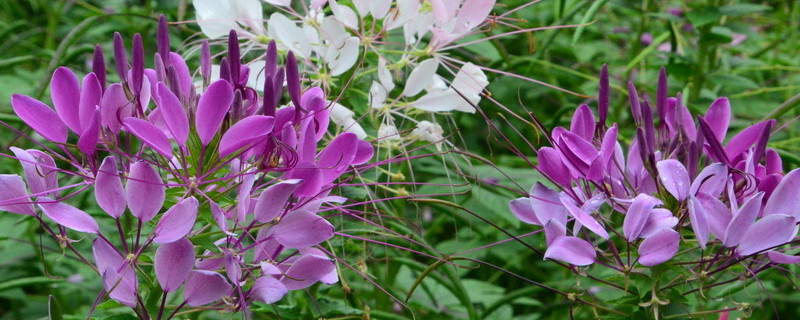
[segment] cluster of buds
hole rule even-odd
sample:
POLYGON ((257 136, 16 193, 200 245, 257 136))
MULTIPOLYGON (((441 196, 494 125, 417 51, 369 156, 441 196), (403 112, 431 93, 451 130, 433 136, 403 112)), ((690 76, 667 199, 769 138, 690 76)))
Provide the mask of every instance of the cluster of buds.
POLYGON ((0 210, 34 217, 64 247, 72 250, 102 277, 106 294, 113 299, 134 309, 142 320, 151 317, 143 302, 146 296, 164 293, 158 317, 170 307, 173 315, 186 306, 234 311, 245 310, 254 300, 273 304, 289 291, 305 288, 319 282, 331 284, 339 280, 332 254, 319 245, 335 235, 334 226, 318 213, 334 214, 347 199, 331 193, 340 178, 355 166, 363 166, 373 157, 373 146, 352 133, 328 134, 330 111, 322 88, 302 89, 297 64, 290 52, 284 66, 279 66, 276 44, 269 44, 263 70, 254 70, 241 64, 238 40, 232 32, 226 57, 221 60, 220 79, 211 81, 211 56, 208 45, 204 43, 201 59, 202 84, 196 87, 184 58, 170 50, 167 21, 160 16, 154 69, 146 69, 141 36, 135 34, 130 64, 122 37, 117 33, 114 39, 114 59, 120 82, 107 85, 105 63, 99 45, 95 53, 93 70, 80 81, 69 68, 58 68, 52 76, 51 93, 54 108, 26 95, 13 95, 11 103, 16 114, 40 136, 58 146, 51 150, 38 137, 30 137, 42 150, 11 148, 25 171, 25 179, 18 175, 0 175, 0 210), (93 190, 97 205, 107 216, 94 216, 68 203, 72 196, 93 190), (94 235, 93 264, 72 246, 72 232, 94 235), (162 292, 147 292, 138 286, 140 276, 154 273, 162 292), (262 73, 267 80, 259 91, 247 86, 248 73, 262 73), (113 220, 117 227, 107 228, 96 219, 113 220), (285 83, 288 94, 288 105, 281 106, 285 83), (177 306, 164 307, 169 295, 177 306), (69 168, 58 167, 56 163, 67 163, 69 168), (206 245, 192 243, 201 238, 206 245), (65 179, 71 184, 59 186, 65 179))
POLYGON ((799 263, 800 257, 784 253, 781 247, 795 240, 800 218, 800 170, 794 170, 784 175, 779 154, 766 146, 776 121, 768 120, 751 125, 725 141, 731 119, 731 107, 727 98, 720 98, 713 102, 704 116, 693 117, 679 95, 668 98, 667 76, 663 68, 660 72, 654 112, 649 99, 640 99, 632 82, 628 87, 632 115, 637 127, 626 153, 621 144, 617 124, 606 126, 609 103, 608 71, 605 66, 601 72, 597 119, 587 105, 581 105, 574 114, 569 129, 558 127, 552 130, 548 138, 552 146, 539 148, 537 169, 552 183, 552 188, 538 182, 527 196, 510 202, 510 209, 521 221, 543 227, 547 245, 544 257, 579 266, 601 264, 623 273, 636 272, 635 263, 648 267, 666 263, 691 273, 704 273, 703 278, 720 275, 720 271, 739 264, 747 265, 745 279, 779 263, 799 263))
MULTIPOLYGON (((368 133, 384 141, 424 141, 438 144, 445 140, 442 127, 433 119, 419 120, 415 115, 456 111, 472 113, 489 81, 483 71, 488 69, 445 55, 446 51, 479 42, 454 43, 459 39, 484 31, 495 19, 488 16, 495 4, 495 0, 461 0, 455 1, 433 0, 400 0, 353 1, 348 4, 339 4, 336 0, 318 1, 302 1, 303 12, 296 11, 291 1, 267 0, 276 10, 265 21, 261 0, 241 0, 226 2, 199 0, 193 2, 197 15, 198 24, 205 35, 213 39, 227 35, 228 30, 235 29, 241 37, 252 40, 253 48, 266 48, 267 39, 276 39, 280 50, 289 50, 295 53, 307 72, 315 76, 314 81, 330 91, 343 90, 341 82, 368 92, 369 109, 357 112, 380 119, 380 127, 368 133), (408 130, 399 130, 395 120, 413 124, 408 130), (333 81, 337 77, 349 75, 348 81, 333 81), (441 70, 446 76, 437 75, 441 70)), ((356 113, 335 101, 331 119, 346 130, 365 138, 367 132, 355 118, 356 113)), ((262 80, 257 74, 250 80, 257 84, 262 80)))

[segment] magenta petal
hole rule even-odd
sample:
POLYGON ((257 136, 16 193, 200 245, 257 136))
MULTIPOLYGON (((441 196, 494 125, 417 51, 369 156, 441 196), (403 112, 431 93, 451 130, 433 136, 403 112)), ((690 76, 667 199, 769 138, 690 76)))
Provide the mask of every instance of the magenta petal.
POLYGON ((355 157, 357 152, 357 145, 358 137, 353 133, 342 133, 329 143, 319 155, 318 165, 323 172, 323 184, 331 183, 347 170, 355 157))
POLYGON ((796 221, 794 217, 783 214, 774 214, 765 217, 755 222, 744 234, 736 251, 741 256, 748 256, 783 244, 790 241, 797 233, 796 221))
MULTIPOLYGON (((193 85, 191 74, 187 65, 185 61, 182 56, 174 52, 169 52, 169 62, 171 66, 175 68, 180 85, 180 91, 184 96, 189 97, 192 91, 193 85)), ((178 94, 176 91, 176 95, 178 94)))
POLYGON ((251 294, 255 300, 260 301, 266 304, 272 304, 282 299, 288 292, 286 286, 277 279, 271 276, 263 276, 256 280, 251 289, 251 294))
POLYGON ((538 182, 530 189, 531 201, 531 205, 536 218, 539 221, 549 221, 550 219, 554 219, 560 223, 566 225, 567 221, 567 209, 561 202, 558 192, 538 182))
MULTIPOLYGON (((62 120, 64 124, 77 134, 82 132, 79 107, 81 92, 78 77, 69 69, 65 67, 59 67, 54 73, 51 79, 50 89, 51 93, 51 98, 58 117, 62 120)), ((64 141, 55 141, 59 143, 64 141)))
POLYGON ((661 204, 661 201, 653 197, 646 194, 640 194, 636 196, 628 209, 623 222, 623 233, 626 239, 630 242, 635 240, 639 237, 647 222, 651 212, 655 206, 661 204))
POLYGON ((305 254, 293 262, 291 266, 287 269, 284 276, 280 281, 290 290, 297 290, 305 288, 317 282, 330 272, 335 269, 335 265, 332 260, 324 256, 311 254, 305 254))
POLYGON ((47 197, 39 197, 37 203, 44 213, 44 214, 57 223, 65 227, 76 231, 88 233, 99 233, 99 228, 97 222, 87 213, 79 209, 65 203, 56 201, 47 197))
POLYGON ((701 248, 705 249, 706 243, 708 241, 709 231, 709 227, 705 210, 699 200, 692 195, 689 196, 688 207, 689 215, 692 227, 696 238, 699 243, 701 248))
POLYGON ((165 200, 165 187, 158 172, 149 164, 143 161, 139 161, 131 165, 130 171, 126 188, 126 196, 129 209, 133 215, 144 222, 150 221, 160 210, 165 200))
POLYGON ((291 179, 274 184, 266 188, 260 195, 255 206, 254 212, 256 221, 261 222, 269 222, 278 217, 286 205, 289 198, 302 181, 298 179, 291 179))
POLYGON ((219 129, 225 116, 230 108, 233 101, 233 88, 226 80, 217 80, 209 86, 199 99, 196 112, 195 123, 198 135, 203 145, 207 145, 212 140, 219 129))
POLYGON ((288 248, 303 248, 316 245, 333 237, 334 233, 334 227, 326 220, 307 210, 300 209, 290 212, 283 217, 277 225, 274 235, 276 240, 282 245, 288 248))
POLYGON ((543 173, 555 182, 563 186, 570 186, 570 181, 571 177, 569 169, 564 164, 559 152, 553 148, 547 147, 542 147, 537 153, 539 162, 537 167, 539 171, 543 173))
POLYGON ((126 261, 125 259, 117 249, 109 245, 105 240, 97 238, 93 242, 93 248, 92 246, 93 255, 98 270, 102 273, 107 269, 111 269, 118 270, 126 261))
POLYGON ((109 293, 109 297, 123 304, 133 308, 137 305, 138 281, 135 271, 130 265, 125 265, 119 273, 115 268, 108 268, 103 271, 102 276, 105 290, 109 293))
POLYGON ((530 197, 522 197, 516 199, 509 202, 509 208, 514 215, 521 221, 525 223, 536 225, 543 225, 537 218, 534 212, 530 197))
POLYGON ((688 172, 680 161, 672 159, 658 161, 656 165, 658 172, 659 178, 666 190, 679 201, 684 201, 688 196, 690 184, 689 176, 688 172))
POLYGON ((358 140, 356 148, 357 148, 356 154, 352 162, 352 165, 358 165, 363 164, 369 161, 373 157, 374 153, 374 149, 371 144, 367 141, 362 140, 358 140))
POLYGON ((585 140, 591 141, 594 135, 595 127, 595 120, 592 112, 589 106, 585 104, 581 104, 578 108, 574 113, 572 119, 570 127, 570 131, 575 134, 576 134, 585 140))
POLYGON ((188 137, 189 131, 189 125, 187 116, 178 97, 161 82, 157 84, 158 107, 161 109, 161 114, 172 136, 180 146, 184 146, 188 137))
POLYGON ((44 191, 50 191, 47 193, 54 196, 52 197, 57 197, 56 195, 59 191, 53 191, 59 187, 58 180, 58 174, 59 172, 52 157, 48 154, 35 149, 28 149, 27 152, 34 158, 37 163, 36 170, 36 175, 44 175, 45 189, 44 191))
POLYGON ((99 141, 101 128, 101 116, 99 107, 94 106, 94 111, 89 116, 89 120, 84 127, 84 131, 82 132, 78 141, 78 147, 80 151, 87 155, 91 155, 95 152, 98 141, 99 141))
POLYGON ((104 93, 100 103, 101 113, 101 121, 102 127, 107 128, 115 134, 121 129, 122 125, 121 120, 130 117, 132 114, 132 104, 126 97, 123 86, 118 83, 116 83, 109 86, 104 93))
POLYGON ((771 124, 771 120, 763 121, 746 128, 741 131, 729 140, 725 147, 725 152, 729 159, 735 159, 742 154, 754 144, 757 142, 763 131, 766 126, 771 124))
POLYGON ((4 174, 0 174, 0 210, 26 215, 35 215, 35 210, 32 203, 29 199, 25 184, 19 175, 4 174))
POLYGON ((728 98, 722 97, 714 101, 709 108, 704 118, 707 122, 714 135, 719 142, 723 141, 727 132, 731 117, 731 108, 728 98))
POLYGON ((743 204, 730 222, 726 229, 723 240, 723 246, 728 247, 733 247, 738 246, 744 234, 753 224, 759 215, 764 194, 763 192, 759 192, 752 196, 743 204))
POLYGON ((679 248, 680 236, 677 232, 669 228, 665 228, 642 241, 638 249, 639 257, 639 263, 645 266, 654 266, 665 262, 675 256, 679 248))
POLYGON ((800 169, 795 169, 784 176, 773 191, 769 197, 764 208, 764 215, 781 214, 790 215, 796 219, 800 219, 800 169))
POLYGON ((566 236, 555 239, 544 254, 544 259, 553 259, 580 266, 590 265, 595 261, 596 253, 593 246, 589 242, 577 237, 566 236))
POLYGON ((180 240, 162 245, 156 250, 156 254, 154 260, 154 267, 157 279, 162 288, 166 292, 173 292, 178 289, 188 276, 194 263, 195 255, 194 247, 190 240, 182 237, 180 240))
POLYGON ((303 181, 300 186, 295 191, 295 195, 300 197, 309 196, 308 197, 317 195, 320 191, 323 185, 323 177, 322 170, 313 162, 299 162, 291 173, 291 178, 304 180, 303 181))
POLYGON ((231 236, 235 236, 235 234, 229 231, 227 218, 224 210, 215 202, 211 201, 210 203, 211 211, 212 216, 220 229, 226 234, 231 236))
POLYGON ((582 209, 578 207, 569 200, 562 199, 562 202, 569 212, 580 224, 584 226, 591 231, 603 238, 608 240, 609 235, 600 223, 582 209))
MULTIPOLYGON (((43 168, 37 166, 38 162, 28 151, 12 146, 10 149, 19 161, 22 166, 28 186, 31 192, 35 194, 46 192, 48 189, 45 178, 42 174, 43 168)), ((25 190, 25 186, 23 182, 22 186, 22 190, 25 190)))
POLYGON ((185 300, 187 305, 192 306, 201 306, 219 300, 231 290, 231 286, 221 274, 215 272, 202 270, 192 270, 186 280, 184 291, 185 300))
POLYGON ((102 95, 102 88, 97 77, 94 73, 88 73, 83 79, 80 95, 80 100, 78 110, 80 118, 80 130, 75 132, 82 135, 90 124, 92 116, 96 108, 100 103, 102 95))
POLYGON ((800 263, 800 256, 789 255, 776 251, 768 251, 767 254, 770 260, 775 263, 786 264, 793 264, 800 263))
POLYGON ((546 244, 549 246, 558 238, 566 236, 566 232, 567 230, 565 225, 554 219, 550 219, 544 226, 544 228, 546 239, 546 244))
POLYGON ((43 137, 51 141, 58 143, 65 143, 67 139, 67 128, 59 117, 55 111, 42 102, 30 97, 24 95, 14 94, 11 98, 12 107, 16 114, 29 126, 43 137))
POLYGON ((228 129, 222 137, 219 144, 219 154, 220 158, 227 156, 245 147, 264 139, 272 131, 274 123, 274 118, 270 116, 254 115, 241 120, 228 129))
POLYGON ((126 198, 115 158, 112 156, 108 156, 103 161, 95 178, 95 182, 94 186, 95 192, 95 197, 98 204, 104 211, 114 218, 118 218, 124 213, 126 206, 126 198))
POLYGON ((199 203, 193 196, 182 200, 176 204, 164 213, 153 231, 155 235, 153 242, 160 244, 170 243, 178 240, 190 233, 196 220, 199 203))
POLYGON ((147 121, 139 118, 129 117, 123 121, 124 125, 136 136, 153 149, 166 158, 172 158, 172 150, 169 139, 167 137, 159 128, 147 121))

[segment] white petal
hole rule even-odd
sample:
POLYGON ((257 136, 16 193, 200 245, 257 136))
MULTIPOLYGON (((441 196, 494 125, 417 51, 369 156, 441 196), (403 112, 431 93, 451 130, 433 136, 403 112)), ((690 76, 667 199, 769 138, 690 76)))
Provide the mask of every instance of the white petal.
POLYGON ((370 3, 370 11, 375 19, 383 19, 388 12, 392 4, 392 0, 371 0, 370 3))
POLYGON ((431 82, 439 66, 439 61, 435 59, 431 58, 420 63, 414 68, 408 77, 406 83, 403 93, 404 96, 414 96, 417 94, 431 82))
POLYGON ((387 93, 383 86, 379 82, 373 81, 369 92, 370 96, 369 101, 370 99, 370 104, 371 108, 376 109, 380 109, 382 108, 387 97, 387 93))
POLYGON ((292 51, 300 58, 308 57, 311 49, 309 42, 304 31, 291 20, 285 16, 279 13, 273 13, 270 18, 268 25, 269 29, 269 34, 278 39, 284 47, 292 51))
POLYGON ((208 37, 212 39, 228 35, 230 30, 236 28, 235 15, 228 1, 208 0, 194 0, 193 5, 196 12, 197 20, 202 32, 208 37))
POLYGON ((378 76, 381 84, 385 88, 387 92, 391 92, 395 86, 393 82, 391 73, 387 66, 387 62, 384 58, 380 57, 378 67, 378 76))
POLYGON ((345 41, 344 47, 338 50, 338 57, 333 61, 328 64, 331 69, 330 73, 332 76, 336 76, 340 75, 348 70, 356 63, 359 56, 360 40, 356 37, 351 37, 345 41))

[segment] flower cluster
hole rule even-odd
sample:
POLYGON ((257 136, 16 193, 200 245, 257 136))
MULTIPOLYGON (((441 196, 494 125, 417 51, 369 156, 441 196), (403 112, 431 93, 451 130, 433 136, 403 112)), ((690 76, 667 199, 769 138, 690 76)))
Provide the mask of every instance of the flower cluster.
POLYGON ((626 152, 623 148, 617 125, 606 126, 609 104, 607 67, 601 75, 597 119, 587 105, 581 105, 574 114, 569 129, 559 127, 552 130, 549 140, 553 147, 539 148, 537 169, 549 179, 553 187, 538 183, 530 190, 530 195, 510 202, 510 209, 522 222, 543 226, 548 247, 543 257, 581 266, 599 263, 627 273, 637 261, 641 266, 654 266, 678 257, 683 266, 702 264, 709 270, 718 271, 744 261, 753 274, 775 263, 798 263, 800 257, 781 252, 780 247, 796 239, 800 217, 800 170, 794 170, 784 175, 780 156, 767 146, 775 120, 769 120, 753 124, 725 141, 731 119, 731 108, 727 98, 720 98, 713 102, 704 116, 694 118, 680 97, 668 97, 666 72, 662 69, 659 78, 654 111, 649 99, 640 99, 633 84, 629 84, 630 106, 637 130, 626 152), (696 258, 697 249, 715 252, 713 258, 696 258), (627 250, 617 249, 621 245, 627 246, 627 250), (630 253, 633 247, 639 255, 630 253))
MULTIPOLYGON (((255 48, 263 47, 271 39, 277 41, 279 49, 293 51, 302 63, 304 70, 315 77, 314 81, 328 90, 342 84, 334 78, 350 75, 344 86, 364 83, 355 87, 367 91, 370 113, 381 121, 380 128, 369 133, 383 141, 420 140, 432 143, 444 142, 443 129, 434 119, 418 120, 414 114, 458 111, 472 113, 488 83, 484 68, 444 55, 445 51, 468 44, 453 44, 458 40, 475 33, 482 32, 494 4, 495 0, 470 0, 448 1, 439 0, 367 1, 352 1, 351 5, 341 4, 334 0, 301 2, 304 12, 297 12, 291 5, 293 1, 266 1, 276 9, 264 23, 262 5, 260 0, 223 1, 193 1, 197 14, 198 24, 205 35, 213 39, 225 36, 230 29, 236 30, 240 37, 251 39, 255 48), (401 121, 410 121, 415 127, 400 131, 394 117, 401 121), (450 75, 444 77, 436 74, 445 69, 450 75), (373 74, 372 80, 362 77, 373 74)), ((331 119, 346 131, 355 133, 363 138, 368 134, 355 118, 355 113, 335 100, 331 119)), ((260 75, 254 74, 250 81, 259 89, 262 82, 260 75)), ((257 69, 263 65, 257 60, 250 67, 257 69)))
POLYGON ((238 39, 231 33, 227 55, 222 61, 218 80, 211 81, 211 56, 208 45, 204 45, 200 62, 203 83, 196 87, 184 58, 170 50, 167 21, 160 17, 154 69, 145 68, 142 38, 134 35, 130 61, 121 34, 114 34, 114 63, 121 82, 108 84, 102 50, 97 46, 92 71, 81 80, 69 69, 61 67, 54 72, 51 82, 52 107, 25 95, 12 96, 13 109, 38 135, 58 146, 58 152, 37 141, 43 150, 11 148, 25 171, 25 179, 18 175, 0 175, 0 209, 34 217, 65 248, 69 248, 99 273, 109 297, 134 309, 143 320, 149 317, 143 297, 161 292, 147 292, 138 286, 140 277, 153 271, 163 293, 159 320, 169 295, 176 304, 173 315, 186 306, 242 311, 255 300, 270 304, 281 299, 288 291, 302 289, 319 282, 330 284, 339 281, 334 261, 321 244, 334 236, 334 226, 318 213, 335 210, 348 199, 331 193, 341 176, 372 159, 373 147, 353 133, 328 134, 328 123, 333 117, 322 88, 314 87, 303 90, 296 62, 290 52, 284 66, 279 66, 276 44, 269 45, 262 73, 266 83, 261 94, 246 83, 251 69, 241 63, 238 39), (92 188, 97 204, 109 217, 94 216, 68 203, 69 198, 92 188), (72 231, 94 235, 92 264, 72 246, 72 231), (98 218, 115 222, 117 228, 105 228, 98 218), (283 106, 284 82, 289 102, 283 106), (71 168, 60 168, 55 163, 68 163, 71 168), (175 295, 183 285, 183 296, 175 295), (59 226, 51 229, 50 220, 59 226))

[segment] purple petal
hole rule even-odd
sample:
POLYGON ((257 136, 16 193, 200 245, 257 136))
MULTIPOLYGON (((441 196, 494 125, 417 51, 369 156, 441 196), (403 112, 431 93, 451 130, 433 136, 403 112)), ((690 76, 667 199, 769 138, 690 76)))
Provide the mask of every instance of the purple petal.
POLYGON ((251 289, 251 294, 255 300, 260 301, 266 304, 272 304, 282 299, 288 292, 286 286, 277 279, 271 276, 263 276, 256 280, 251 289))
POLYGON ((728 247, 733 247, 738 246, 744 234, 753 224, 759 215, 764 194, 763 192, 759 192, 752 196, 743 204, 730 222, 726 229, 723 240, 723 246, 728 247))
POLYGON ((44 176, 45 186, 45 191, 50 191, 47 193, 56 198, 58 191, 53 191, 59 187, 58 180, 58 174, 59 172, 52 157, 48 154, 35 149, 28 149, 27 152, 34 158, 37 163, 36 168, 36 175, 44 176))
POLYGON ((696 195, 697 200, 699 200, 705 211, 709 227, 709 231, 719 239, 724 239, 725 231, 729 224, 732 218, 731 209, 717 198, 713 197, 701 192, 696 195))
POLYGON ((741 131, 728 141, 725 147, 725 151, 729 159, 735 159, 751 147, 755 143, 757 142, 765 127, 771 124, 772 119, 767 121, 764 121, 748 127, 741 131))
POLYGON ((800 256, 790 255, 785 254, 777 251, 768 251, 767 254, 770 260, 775 263, 786 264, 793 264, 800 263, 800 256))
POLYGON ((186 304, 190 306, 201 306, 219 300, 231 290, 231 286, 221 274, 215 272, 202 270, 192 270, 187 278, 184 290, 184 295, 186 300, 186 304))
POLYGON ((707 122, 717 141, 722 142, 724 139, 727 132, 731 117, 731 108, 728 98, 722 97, 714 101, 710 106, 704 118, 707 122))
POLYGON ((237 211, 236 220, 243 223, 246 219, 247 214, 251 212, 251 205, 252 197, 251 193, 255 180, 255 174, 247 173, 241 177, 241 182, 238 188, 237 197, 237 211))
POLYGON ((255 220, 259 222, 269 222, 278 217, 286 205, 289 198, 302 181, 298 179, 293 179, 280 182, 267 187, 260 195, 254 209, 255 216, 255 220))
POLYGON ((590 215, 580 208, 573 204, 571 200, 562 198, 562 202, 569 212, 580 224, 584 226, 588 229, 601 237, 605 239, 610 238, 608 234, 601 224, 590 215))
POLYGON ((102 276, 105 290, 108 292, 110 298, 132 308, 136 307, 137 303, 138 279, 134 269, 129 265, 125 265, 119 273, 115 268, 108 268, 102 272, 102 276))
POLYGON ((187 116, 179 99, 164 83, 160 82, 157 85, 157 93, 159 105, 158 106, 161 110, 161 114, 172 136, 180 146, 184 146, 188 137, 189 131, 189 125, 187 116))
POLYGON ((58 143, 65 143, 67 139, 67 128, 54 110, 49 107, 45 104, 33 98, 24 95, 14 94, 11 98, 12 107, 16 114, 29 126, 43 137, 51 141, 58 143))
POLYGON ((285 276, 281 278, 281 282, 290 290, 298 290, 310 286, 318 281, 335 269, 335 264, 328 258, 323 256, 311 254, 306 254, 295 260, 289 268, 285 271, 285 276))
POLYGON ((116 134, 121 129, 122 125, 121 120, 130 117, 132 114, 132 104, 126 97, 123 86, 118 83, 116 83, 109 86, 104 93, 100 103, 101 111, 101 123, 103 127, 108 128, 111 132, 116 134))
POLYGON ((783 214, 790 215, 796 219, 800 219, 800 169, 795 169, 784 176, 773 191, 766 202, 764 209, 764 215, 783 214))
POLYGON ((581 104, 578 108, 573 115, 570 127, 570 131, 575 134, 576 134, 585 140, 591 141, 594 135, 595 127, 595 121, 594 116, 589 106, 585 104, 581 104))
POLYGON ((19 175, 5 174, 0 174, 0 210, 26 215, 35 215, 35 210, 32 203, 29 199, 25 184, 19 175))
POLYGON ((147 121, 139 118, 129 117, 124 120, 123 122, 126 128, 134 135, 140 139, 144 143, 160 154, 168 159, 172 157, 172 150, 169 139, 167 137, 158 127, 147 121))
POLYGON ((358 165, 363 164, 369 161, 373 157, 374 153, 374 149, 370 143, 366 141, 362 140, 358 140, 356 148, 357 149, 356 154, 352 162, 352 165, 358 165))
POLYGON ((546 243, 549 247, 558 238, 566 236, 566 232, 567 230, 565 225, 554 219, 550 219, 544 226, 544 228, 546 239, 546 243))
POLYGON ((566 225, 567 221, 567 209, 561 202, 558 192, 545 186, 538 182, 530 189, 531 199, 531 204, 535 217, 539 221, 549 221, 550 219, 554 219, 560 223, 566 225))
POLYGON ((658 161, 656 165, 658 172, 659 178, 665 189, 679 201, 684 201, 688 196, 690 185, 689 175, 685 167, 678 160, 670 159, 658 161))
POLYGON ((93 255, 98 270, 102 273, 108 268, 116 270, 126 263, 125 259, 117 249, 108 244, 104 239, 96 238, 93 242, 93 248, 92 246, 93 255))
POLYGON ((83 134, 87 129, 90 124, 92 115, 96 108, 100 103, 102 97, 103 91, 97 78, 94 73, 88 73, 83 79, 80 94, 80 99, 78 108, 80 131, 74 131, 78 134, 83 134))
POLYGON ((215 202, 211 201, 210 203, 211 211, 212 216, 220 229, 226 234, 231 236, 235 236, 235 234, 230 232, 228 227, 228 223, 225 211, 215 202))
POLYGON ((221 80, 217 80, 208 87, 199 100, 196 113, 195 123, 199 137, 203 145, 207 145, 213 138, 219 129, 221 124, 233 101, 233 89, 227 81, 221 80))
POLYGON ((191 241, 185 238, 179 240, 174 242, 161 245, 156 251, 154 262, 154 267, 157 279, 160 285, 165 292, 173 292, 178 289, 188 276, 193 266, 195 258, 195 252, 194 247, 191 241))
POLYGON ((623 233, 628 241, 635 241, 640 235, 645 226, 651 211, 652 211, 655 206, 661 204, 661 201, 653 197, 646 194, 639 194, 634 199, 626 213, 623 223, 623 233))
MULTIPOLYGON (((180 90, 177 88, 173 88, 173 92, 178 96, 182 95, 186 98, 191 98, 192 91, 194 87, 193 81, 188 67, 185 61, 182 56, 174 52, 170 52, 170 56, 169 63, 170 61, 170 66, 174 68, 176 74, 180 85, 180 90)), ((225 104, 220 104, 221 107, 226 108, 230 103, 225 104)), ((232 98, 232 91, 231 96, 232 98)))
POLYGON ((737 249, 737 254, 741 256, 748 256, 791 241, 797 233, 798 228, 794 217, 783 214, 774 214, 765 217, 757 221, 745 232, 737 249))
POLYGON ((153 232, 154 235, 153 242, 160 244, 164 244, 174 242, 182 238, 191 232, 197 217, 198 206, 198 202, 193 196, 182 200, 169 209, 160 219, 153 232))
POLYGON ((158 172, 149 164, 143 161, 139 161, 131 165, 126 190, 126 196, 129 209, 132 214, 144 222, 150 221, 160 210, 165 200, 165 187, 158 172))
POLYGON ((773 149, 766 149, 766 158, 765 162, 767 173, 783 173, 782 161, 779 154, 773 149))
POLYGON ((701 248, 705 249, 706 243, 708 241, 709 231, 709 227, 705 210, 700 202, 693 195, 689 195, 688 208, 691 224, 696 238, 699 243, 701 248))
MULTIPOLYGON (((35 194, 46 192, 49 190, 46 182, 45 175, 42 174, 50 169, 40 167, 36 164, 40 163, 27 151, 12 146, 10 149, 18 160, 22 166, 28 186, 31 192, 35 194)), ((21 190, 25 191, 25 185, 23 182, 21 190)), ((26 191, 25 195, 27 195, 26 191)))
POLYGON ((580 238, 569 236, 566 236, 555 239, 551 245, 549 245, 544 255, 544 259, 553 259, 566 262, 574 265, 583 266, 592 264, 595 261, 596 253, 593 246, 588 242, 580 238))
POLYGON ((344 173, 349 167, 356 155, 357 151, 357 145, 358 137, 352 133, 342 133, 329 143, 319 155, 318 165, 321 169, 323 173, 323 183, 327 184, 332 182, 344 173))
POLYGON ((118 170, 116 161, 113 156, 108 156, 103 161, 97 172, 94 185, 96 202, 103 210, 111 216, 117 219, 124 213, 126 206, 126 199, 125 194, 118 170))
POLYGON ((531 201, 532 199, 529 197, 522 197, 511 201, 509 204, 509 207, 512 213, 521 221, 525 223, 536 225, 543 225, 537 218, 534 212, 531 201))
POLYGON ((99 228, 97 222, 87 213, 79 209, 65 203, 57 201, 47 197, 39 197, 37 203, 47 217, 59 224, 65 227, 76 231, 95 234, 99 232, 99 228))
POLYGON ((673 215, 673 213, 667 209, 663 208, 656 208, 651 211, 649 215, 646 223, 640 234, 640 238, 648 238, 655 234, 663 229, 668 228, 670 229, 674 227, 679 223, 679 219, 673 215))
POLYGON ((50 90, 51 88, 51 97, 55 110, 62 121, 75 133, 82 133, 79 106, 81 99, 81 92, 78 77, 69 69, 65 67, 59 67, 54 73, 51 79, 50 90))
POLYGON ((710 165, 703 169, 697 176, 692 183, 689 190, 690 194, 695 195, 701 192, 714 197, 719 196, 724 189, 727 182, 728 172, 728 167, 723 163, 718 162, 710 165))
POLYGON ((676 231, 666 228, 645 239, 640 245, 638 250, 639 256, 639 264, 646 266, 654 266, 665 262, 675 256, 679 248, 680 236, 676 231))
POLYGON ((560 153, 555 149, 548 147, 544 147, 538 150, 537 155, 539 161, 537 166, 538 170, 557 183, 563 186, 570 186, 570 181, 571 177, 569 169, 564 164, 560 153))
POLYGON ((223 158, 241 149, 265 138, 272 131, 274 123, 274 118, 270 116, 254 115, 241 120, 228 129, 222 137, 219 144, 219 157, 223 158))
POLYGON ((287 248, 303 248, 316 245, 333 237, 334 233, 334 227, 326 220, 309 211, 300 209, 290 212, 283 217, 277 225, 274 235, 276 240, 282 245, 287 248))
POLYGON ((323 185, 323 177, 322 170, 313 162, 301 162, 296 165, 291 174, 291 179, 300 179, 304 182, 295 191, 295 195, 299 197, 309 196, 315 196, 321 189, 323 185))
POLYGON ((84 128, 84 130, 80 136, 78 142, 78 147, 80 151, 87 155, 92 155, 95 151, 100 137, 101 125, 101 118, 99 106, 94 106, 94 112, 89 116, 89 120, 84 128))

